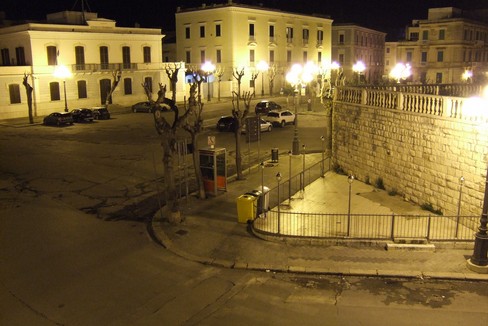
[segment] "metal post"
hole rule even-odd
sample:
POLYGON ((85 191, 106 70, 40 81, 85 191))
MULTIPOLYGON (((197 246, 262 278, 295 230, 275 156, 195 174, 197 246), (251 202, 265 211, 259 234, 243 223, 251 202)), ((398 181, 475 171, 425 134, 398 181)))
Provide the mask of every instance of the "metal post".
POLYGON ((462 195, 462 190, 465 178, 462 175, 459 180, 460 183, 459 194, 458 204, 457 217, 456 227, 455 238, 458 238, 458 234, 460 218, 461 201, 462 195))
POLYGON ((264 97, 264 71, 261 71, 262 79, 262 85, 261 96, 264 97))
POLYGON ((278 184, 277 188, 278 194, 278 206, 277 204, 278 210, 278 226, 277 233, 279 236, 280 232, 281 225, 280 217, 281 219, 280 212, 281 201, 280 194, 280 185, 281 177, 282 177, 280 172, 279 171, 276 175, 277 184, 278 184))
POLYGON ((63 80, 64 96, 65 108, 65 112, 68 112, 67 95, 66 92, 66 80, 63 80))
POLYGON ((349 187, 348 206, 348 218, 347 233, 348 238, 350 235, 351 214, 351 198, 352 184, 354 180, 354 176, 353 175, 349 175, 348 178, 349 187))
POLYGON ((302 163, 302 186, 301 184, 302 191, 304 191, 305 185, 305 150, 306 146, 304 145, 302 145, 302 158, 303 156, 302 163))
POLYGON ((298 155, 299 153, 299 148, 298 129, 298 119, 297 104, 297 100, 296 91, 295 89, 294 97, 293 102, 294 100, 295 117, 294 128, 294 135, 292 145, 292 151, 293 155, 298 155))
POLYGON ((291 188, 292 180, 292 152, 290 151, 288 152, 289 156, 289 188, 288 192, 289 206, 291 206, 291 194, 292 186, 291 188))
POLYGON ((322 154, 321 171, 321 177, 324 177, 325 173, 325 141, 325 137, 323 136, 321 136, 322 146, 322 154))
POLYGON ((207 101, 209 102, 211 101, 210 94, 210 85, 209 78, 210 74, 208 72, 207 77, 207 101))

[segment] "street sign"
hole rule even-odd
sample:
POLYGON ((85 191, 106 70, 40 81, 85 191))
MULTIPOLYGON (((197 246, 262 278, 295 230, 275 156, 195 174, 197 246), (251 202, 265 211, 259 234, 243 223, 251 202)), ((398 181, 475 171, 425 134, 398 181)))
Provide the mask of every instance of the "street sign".
POLYGON ((216 139, 215 141, 215 136, 208 136, 208 145, 210 148, 214 148, 215 147, 216 139))

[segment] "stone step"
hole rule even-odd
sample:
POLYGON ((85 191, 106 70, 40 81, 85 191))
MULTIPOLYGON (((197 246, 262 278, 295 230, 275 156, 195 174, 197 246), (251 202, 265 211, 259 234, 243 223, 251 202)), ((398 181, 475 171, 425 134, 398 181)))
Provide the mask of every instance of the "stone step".
POLYGON ((394 243, 401 244, 428 244, 428 240, 424 238, 395 238, 394 241, 394 243))
POLYGON ((435 245, 433 244, 424 244, 404 243, 387 243, 386 246, 386 250, 405 250, 420 251, 424 251, 435 252, 435 245))

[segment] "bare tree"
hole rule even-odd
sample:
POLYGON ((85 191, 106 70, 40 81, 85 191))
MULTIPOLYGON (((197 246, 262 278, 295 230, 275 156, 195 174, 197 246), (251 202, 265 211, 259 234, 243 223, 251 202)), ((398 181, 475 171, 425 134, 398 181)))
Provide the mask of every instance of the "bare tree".
POLYGON ((165 97, 166 91, 166 85, 159 84, 158 98, 156 102, 151 102, 153 111, 156 130, 160 136, 161 144, 163 151, 163 163, 165 187, 166 209, 164 213, 170 223, 175 224, 180 223, 182 220, 177 191, 175 173, 175 159, 178 149, 177 143, 178 143, 177 133, 183 126, 190 113, 190 109, 181 115, 174 101, 165 97))
POLYGON ((117 87, 120 81, 121 77, 122 74, 120 70, 114 70, 116 71, 112 71, 112 82, 110 91, 109 91, 105 100, 105 107, 108 107, 112 100, 112 95, 117 87))
POLYGON ((271 65, 268 70, 269 88, 270 96, 273 96, 274 81, 277 73, 277 70, 276 65, 271 65))
POLYGON ((34 123, 33 117, 32 98, 33 87, 29 84, 28 80, 29 74, 24 73, 23 82, 23 84, 26 90, 27 99, 28 109, 29 123, 32 124, 34 123))
POLYGON ((166 64, 165 66, 165 70, 167 75, 170 80, 170 86, 171 84, 170 90, 172 93, 172 99, 175 103, 176 101, 176 88, 178 80, 178 73, 182 66, 182 64, 180 63, 176 63, 172 64, 166 64))
POLYGON ((183 125, 183 129, 187 131, 190 135, 191 139, 194 170, 198 187, 198 197, 205 200, 206 196, 202 174, 200 168, 200 163, 198 141, 198 137, 203 129, 203 121, 202 114, 204 105, 201 101, 201 85, 204 79, 203 74, 199 71, 192 71, 195 82, 190 85, 190 94, 188 102, 188 118, 183 125))
POLYGON ((255 92, 256 86, 255 81, 258 77, 259 76, 259 72, 252 72, 251 75, 251 79, 250 77, 251 83, 253 86, 253 91, 252 96, 255 97, 255 92))
POLYGON ((218 67, 214 73, 218 80, 218 101, 220 101, 221 97, 221 81, 224 74, 225 69, 222 67, 218 67))
POLYGON ((243 126, 245 122, 245 120, 249 113, 250 107, 250 103, 255 93, 248 92, 244 92, 241 97, 241 91, 240 91, 242 79, 244 75, 244 69, 239 70, 235 69, 233 72, 233 77, 237 80, 238 86, 238 92, 233 92, 232 101, 233 107, 232 112, 236 125, 234 132, 235 139, 236 143, 236 167, 237 179, 240 180, 244 179, 243 174, 242 161, 241 144, 240 140, 243 126), (241 98, 244 102, 244 109, 241 111, 240 102, 241 98))

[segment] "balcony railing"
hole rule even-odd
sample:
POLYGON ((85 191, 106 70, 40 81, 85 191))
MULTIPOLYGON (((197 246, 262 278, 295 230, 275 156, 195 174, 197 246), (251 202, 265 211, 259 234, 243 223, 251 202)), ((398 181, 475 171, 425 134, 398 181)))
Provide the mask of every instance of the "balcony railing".
POLYGON ((127 70, 137 70, 137 64, 135 63, 103 63, 101 64, 76 64, 72 65, 72 71, 75 72, 96 72, 104 71, 127 70))

